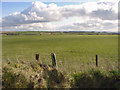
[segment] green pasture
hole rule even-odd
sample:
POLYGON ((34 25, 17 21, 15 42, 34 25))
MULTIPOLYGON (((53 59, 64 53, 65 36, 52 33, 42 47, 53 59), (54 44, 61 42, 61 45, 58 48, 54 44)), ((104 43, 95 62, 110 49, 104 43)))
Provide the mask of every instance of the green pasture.
POLYGON ((117 69, 118 53, 118 36, 116 35, 72 35, 66 34, 68 35, 63 34, 60 35, 3 35, 2 38, 2 56, 3 64, 5 64, 9 61, 13 62, 26 61, 28 62, 33 60, 34 62, 35 60, 35 54, 39 53, 41 62, 47 64, 51 64, 51 53, 55 53, 56 55, 57 62, 58 66, 58 68, 66 73, 78 72, 82 71, 86 71, 91 68, 95 68, 95 56, 97 53, 99 62, 99 66, 98 68, 103 70, 116 69, 117 69))

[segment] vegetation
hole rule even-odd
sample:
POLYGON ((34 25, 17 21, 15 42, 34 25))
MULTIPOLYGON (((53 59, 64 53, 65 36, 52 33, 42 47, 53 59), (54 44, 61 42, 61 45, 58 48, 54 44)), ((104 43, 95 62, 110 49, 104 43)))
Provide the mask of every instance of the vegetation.
POLYGON ((3 72, 2 70, 3 78, 2 80, 3 84, 3 88, 52 88, 69 87, 67 86, 71 84, 68 84, 69 80, 70 79, 66 79, 68 78, 66 77, 54 67, 53 67, 50 65, 45 65, 38 62, 25 62, 21 61, 23 62, 15 63, 11 62, 3 66, 3 72), (16 66, 17 64, 17 68, 16 66))
POLYGON ((120 88, 120 72, 113 70, 114 71, 110 71, 106 73, 102 71, 98 70, 92 70, 86 73, 77 73, 73 75, 74 78, 72 83, 72 87, 77 88, 120 88))
POLYGON ((2 70, 3 77, 2 81, 3 85, 3 88, 120 88, 120 72, 119 72, 115 70, 110 70, 109 72, 105 72, 101 70, 97 69, 91 69, 90 71, 86 72, 78 72, 70 75, 64 74, 54 67, 50 65, 41 64, 41 63, 37 61, 35 62, 24 62, 23 61, 16 63, 10 62, 7 64, 3 66, 3 72, 2 70), (17 68, 16 66, 17 64, 17 68))
POLYGON ((13 61, 16 62, 20 60, 23 60, 28 62, 30 61, 34 61, 35 59, 35 54, 39 53, 40 57, 40 61, 45 64, 50 64, 51 62, 51 53, 53 53, 53 51, 56 55, 58 66, 58 68, 67 73, 71 73, 81 71, 86 71, 91 68, 94 68, 95 66, 95 55, 98 54, 98 60, 99 68, 100 68, 107 71, 110 69, 117 69, 118 61, 118 36, 116 35, 22 35, 18 36, 3 36, 2 39, 2 52, 3 64, 4 64, 9 61, 13 61))
MULTIPOLYGON (((63 34, 61 35, 65 34, 69 34, 82 35, 117 35, 120 33, 108 32, 98 32, 90 31, 92 32, 84 31, 54 31, 56 32, 52 31, 48 32, 49 31, 31 31, 27 32, 29 31, 23 31, 13 32, 9 31, 11 32, 4 31, 6 32, 2 32, 3 35, 39 35, 46 34, 57 35, 55 34, 59 35, 63 34)), ((2 33, 0 33, 0 34, 1 34, 2 33)))
POLYGON ((65 33, 39 34, 40 32, 31 33, 25 32, 18 32, 22 34, 18 35, 3 35, 2 38, 2 45, 3 71, 3 87, 26 87, 37 88, 41 87, 45 88, 58 87, 77 87, 75 88, 84 87, 112 87, 119 87, 120 81, 120 74, 118 71, 118 36, 116 35, 82 35, 69 33, 65 33), (58 65, 57 69, 51 66, 51 53, 55 53, 56 55, 57 61, 57 65, 58 65), (35 61, 35 54, 36 54, 39 53, 40 57, 40 62, 35 61), (96 53, 98 56, 98 67, 95 66, 95 57, 96 53), (36 80, 35 77, 39 77, 36 80), (25 35, 28 34, 30 35, 25 35))

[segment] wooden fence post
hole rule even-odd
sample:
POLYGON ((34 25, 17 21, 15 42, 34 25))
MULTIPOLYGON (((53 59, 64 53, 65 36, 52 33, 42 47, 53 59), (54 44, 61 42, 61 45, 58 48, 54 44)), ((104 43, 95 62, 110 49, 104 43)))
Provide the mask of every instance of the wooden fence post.
POLYGON ((55 53, 51 53, 52 63, 52 64, 55 68, 57 66, 56 63, 56 58, 55 53))
POLYGON ((36 59, 38 62, 39 58, 39 54, 36 54, 36 59))
POLYGON ((98 55, 96 55, 96 67, 98 67, 98 55))

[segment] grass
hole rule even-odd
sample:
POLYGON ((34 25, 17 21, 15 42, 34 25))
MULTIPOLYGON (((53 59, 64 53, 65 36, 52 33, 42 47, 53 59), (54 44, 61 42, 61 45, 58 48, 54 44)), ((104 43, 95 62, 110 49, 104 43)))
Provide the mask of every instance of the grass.
POLYGON ((106 88, 120 88, 119 86, 120 82, 120 72, 116 71, 118 70, 118 36, 116 35, 90 35, 60 34, 54 35, 3 35, 2 38, 2 58, 3 62, 2 73, 3 77, 2 80, 3 84, 3 88, 7 88, 11 87, 18 88, 24 87, 23 88, 55 88, 67 87, 67 88, 71 87, 76 88, 92 88, 97 88, 101 87, 106 88), (58 65, 57 69, 52 67, 51 58, 51 53, 55 52, 57 60, 57 65, 58 65), (35 59, 35 54, 36 54, 39 53, 40 57, 40 61, 38 63, 35 59), (98 54, 98 67, 95 66, 95 55, 98 54))
POLYGON ((35 59, 35 54, 38 53, 40 54, 40 60, 42 63, 49 64, 51 63, 51 54, 53 51, 56 55, 58 66, 61 70, 66 72, 67 73, 78 72, 82 71, 86 71, 90 68, 92 67, 93 69, 95 66, 95 55, 98 54, 99 62, 99 68, 109 71, 107 70, 112 69, 117 69, 118 57, 118 36, 116 35, 70 35, 66 34, 68 35, 28 35, 10 36, 3 36, 2 39, 2 50, 3 64, 4 64, 9 61, 11 61, 16 62, 20 60, 28 61, 34 61, 35 59))

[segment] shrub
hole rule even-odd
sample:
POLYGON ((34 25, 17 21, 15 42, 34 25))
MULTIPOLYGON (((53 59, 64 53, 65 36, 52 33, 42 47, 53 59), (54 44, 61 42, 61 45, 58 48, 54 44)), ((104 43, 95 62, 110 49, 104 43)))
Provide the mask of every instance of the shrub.
POLYGON ((65 83, 65 76, 60 72, 56 69, 53 68, 52 70, 47 70, 48 77, 47 80, 47 84, 48 88, 51 88, 55 86, 56 84, 58 87, 64 87, 63 83, 65 83), (58 85, 59 85, 60 86, 58 86, 58 85))
POLYGON ((83 88, 87 87, 85 88, 90 87, 91 87, 91 85, 92 81, 90 76, 88 74, 84 73, 77 73, 73 75, 73 80, 72 87, 83 88))
POLYGON ((13 72, 12 69, 9 68, 9 69, 5 67, 3 70, 4 74, 3 72, 3 76, 2 79, 3 77, 2 81, 3 79, 2 85, 3 83, 3 88, 19 88, 23 87, 23 88, 27 87, 28 82, 27 81, 25 77, 23 77, 25 76, 19 73, 18 74, 13 72))
POLYGON ((110 77, 115 79, 120 80, 120 72, 115 70, 111 70, 113 71, 109 71, 109 73, 110 77))
POLYGON ((77 73, 73 75, 73 78, 72 87, 83 88, 120 88, 120 73, 117 71, 112 71, 108 72, 108 75, 103 72, 99 70, 91 70, 87 73, 77 73))

